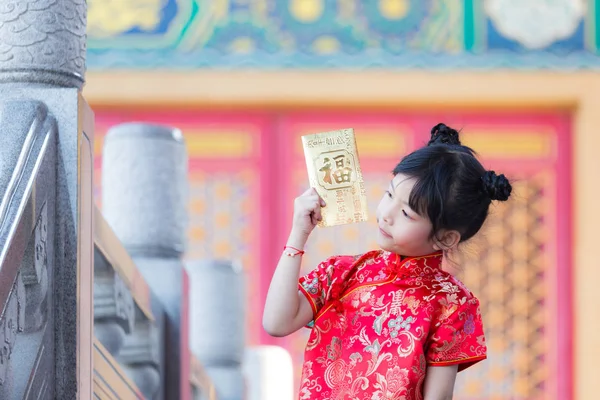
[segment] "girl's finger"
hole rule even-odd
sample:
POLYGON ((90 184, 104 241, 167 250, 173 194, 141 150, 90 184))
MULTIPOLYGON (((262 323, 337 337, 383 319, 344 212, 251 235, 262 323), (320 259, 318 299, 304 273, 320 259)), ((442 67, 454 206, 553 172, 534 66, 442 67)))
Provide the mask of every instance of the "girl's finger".
POLYGON ((305 204, 307 205, 305 206, 308 211, 312 213, 313 212, 320 209, 321 207, 319 202, 318 199, 307 199, 305 204))
POLYGON ((317 221, 321 221, 322 219, 322 213, 320 208, 319 208, 315 210, 313 214, 315 218, 317 221))
POLYGON ((319 200, 320 204, 321 207, 325 207, 326 206, 326 202, 319 196, 319 200))
POLYGON ((301 196, 308 196, 317 192, 314 190, 315 189, 311 187, 309 188, 303 193, 302 194, 301 196))

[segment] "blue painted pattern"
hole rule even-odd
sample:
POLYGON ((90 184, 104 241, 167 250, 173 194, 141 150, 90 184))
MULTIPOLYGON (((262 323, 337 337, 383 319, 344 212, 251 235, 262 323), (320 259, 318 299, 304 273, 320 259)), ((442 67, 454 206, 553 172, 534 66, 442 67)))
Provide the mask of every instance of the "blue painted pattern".
POLYGON ((465 68, 476 69, 502 67, 517 68, 595 68, 600 66, 596 45, 589 37, 595 37, 595 18, 591 12, 582 19, 569 37, 563 37, 542 48, 532 49, 525 46, 517 39, 505 36, 481 5, 485 1, 438 0, 129 0, 89 0, 88 65, 90 69, 124 68, 143 69, 160 67, 175 68, 236 68, 241 67, 264 68, 392 68, 396 69, 419 68, 434 69, 465 68), (475 16, 472 26, 465 23, 466 14, 475 16), (466 42, 477 43, 473 51, 467 50, 466 42))

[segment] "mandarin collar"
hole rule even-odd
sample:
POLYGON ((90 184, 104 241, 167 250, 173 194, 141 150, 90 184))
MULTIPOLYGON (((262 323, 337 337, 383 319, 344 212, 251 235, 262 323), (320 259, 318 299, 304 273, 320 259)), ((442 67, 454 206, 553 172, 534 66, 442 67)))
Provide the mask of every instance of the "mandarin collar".
POLYGON ((414 257, 403 256, 385 251, 381 254, 385 261, 388 272, 399 276, 410 277, 422 276, 437 273, 442 267, 443 251, 438 251, 427 255, 414 257))

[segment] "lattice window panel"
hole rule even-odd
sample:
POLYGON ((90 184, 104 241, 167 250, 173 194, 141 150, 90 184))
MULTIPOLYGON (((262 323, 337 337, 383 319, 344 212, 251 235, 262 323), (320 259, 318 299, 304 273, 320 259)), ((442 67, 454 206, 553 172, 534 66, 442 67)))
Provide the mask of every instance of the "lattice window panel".
POLYGON ((512 200, 493 207, 485 227, 467 251, 461 253, 459 277, 480 300, 488 348, 488 359, 459 374, 456 389, 456 399, 526 399, 555 398, 549 391, 550 360, 554 359, 556 350, 552 343, 551 315, 555 315, 549 296, 555 261, 548 253, 551 242, 556 235, 551 221, 552 209, 549 205, 548 184, 543 176, 515 182, 512 200))
POLYGON ((194 172, 190 179, 190 196, 189 213, 190 217, 188 258, 203 258, 236 259, 242 261, 245 265, 253 261, 248 251, 251 246, 251 227, 249 226, 252 202, 251 189, 252 181, 247 173, 234 173, 230 172, 216 173, 210 173, 194 172))

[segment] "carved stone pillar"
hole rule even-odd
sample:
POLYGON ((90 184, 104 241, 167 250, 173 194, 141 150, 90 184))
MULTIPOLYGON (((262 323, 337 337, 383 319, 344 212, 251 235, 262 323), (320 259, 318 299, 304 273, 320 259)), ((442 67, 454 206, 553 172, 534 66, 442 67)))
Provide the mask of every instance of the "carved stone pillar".
POLYGON ((200 360, 214 384, 220 399, 227 400, 243 399, 246 388, 242 368, 245 345, 245 281, 241 266, 234 263, 222 261, 196 261, 187 264, 187 268, 190 278, 190 346, 194 355, 200 360))
POLYGON ((84 82, 86 47, 86 0, 0 0, 0 83, 39 83, 62 87, 72 87, 80 89, 84 82))
MULTIPOLYGON (((6 264, 18 267, 26 304, 21 305, 26 318, 23 327, 24 334, 16 337, 16 352, 11 359, 15 372, 12 383, 0 385, 0 394, 21 398, 25 392, 36 398, 92 399, 92 365, 90 356, 92 345, 92 217, 93 117, 80 92, 84 82, 86 50, 86 0, 0 0, 0 106, 3 110, 0 120, 2 135, 8 141, 0 143, 0 176, 15 183, 15 192, 0 190, 3 205, 1 233, 17 227, 25 233, 7 238, 0 246, 19 248, 20 258, 6 264), (19 184, 35 180, 37 186, 18 192, 19 184), (45 206, 48 214, 47 224, 36 225, 45 206), (20 220, 10 220, 11 211, 24 209, 20 220), (10 107, 17 108, 14 112, 4 113, 10 107), (26 168, 31 162, 40 168, 26 168)), ((10 269, 3 266, 0 280, 6 284, 15 280, 15 275, 7 276, 10 269)), ((8 323, 5 316, 0 324, 8 323)), ((1 307, 7 299, 1 299, 1 307)))
POLYGON ((110 128, 105 140, 102 170, 102 197, 103 213, 107 221, 132 257, 152 257, 170 259, 179 259, 186 247, 187 207, 187 154, 182 135, 178 129, 139 123, 127 123, 110 128))
MULTIPOLYGON (((168 368, 163 365, 160 369, 165 373, 164 395, 166 399, 187 398, 187 394, 181 392, 189 385, 182 385, 181 379, 189 379, 187 370, 186 357, 180 353, 188 348, 187 337, 187 319, 186 276, 181 259, 186 245, 187 209, 187 154, 181 132, 177 129, 149 124, 130 123, 113 127, 106 136, 103 154, 102 189, 103 213, 107 221, 132 257, 142 275, 165 309, 165 338, 164 345, 165 359, 169 361, 168 368)), ((138 363, 137 369, 131 371, 132 378, 138 380, 150 390, 154 378, 150 369, 154 365, 146 356, 146 361, 138 363)), ((125 347, 119 360, 124 360, 125 347)), ((139 337, 136 341, 146 340, 139 337)))
POLYGON ((246 340, 245 329, 246 324, 245 301, 245 281, 241 265, 229 262, 215 260, 213 261, 194 261, 186 264, 190 279, 190 348, 194 354, 206 368, 230 366, 239 366, 243 360, 246 340))

